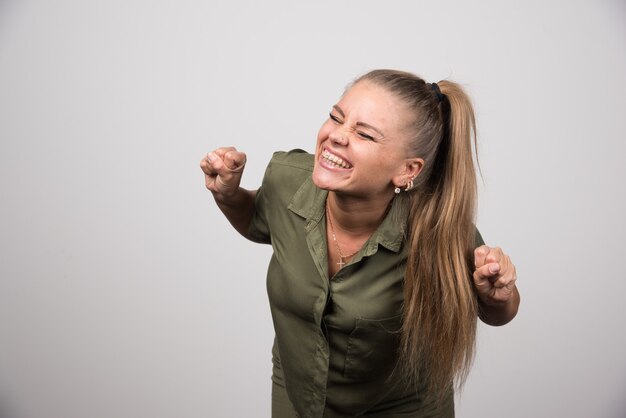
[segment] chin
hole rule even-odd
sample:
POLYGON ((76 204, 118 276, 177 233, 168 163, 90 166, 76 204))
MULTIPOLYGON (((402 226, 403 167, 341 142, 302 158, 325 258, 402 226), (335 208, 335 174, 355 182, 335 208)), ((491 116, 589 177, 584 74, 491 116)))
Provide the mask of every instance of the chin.
POLYGON ((312 180, 315 186, 321 189, 332 191, 337 191, 341 187, 340 185, 344 183, 336 174, 328 171, 323 168, 316 165, 314 168, 312 175, 312 180))
POLYGON ((312 175, 312 180, 315 186, 321 189, 327 190, 331 190, 330 183, 329 179, 324 178, 327 177, 319 173, 320 169, 316 166, 315 165, 312 175))

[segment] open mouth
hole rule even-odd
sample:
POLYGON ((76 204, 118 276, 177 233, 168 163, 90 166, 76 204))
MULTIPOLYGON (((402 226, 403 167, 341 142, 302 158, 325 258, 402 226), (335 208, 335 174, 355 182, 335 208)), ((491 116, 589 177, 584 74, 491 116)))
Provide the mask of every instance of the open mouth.
POLYGON ((324 149, 321 154, 321 156, 329 166, 341 168, 348 169, 352 168, 352 165, 341 158, 331 153, 326 149, 324 149))

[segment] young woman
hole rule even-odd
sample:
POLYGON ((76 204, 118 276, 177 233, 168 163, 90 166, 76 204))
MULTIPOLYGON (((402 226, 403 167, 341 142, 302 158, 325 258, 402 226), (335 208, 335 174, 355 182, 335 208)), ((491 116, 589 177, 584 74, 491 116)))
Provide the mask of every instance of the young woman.
POLYGON ((237 231, 253 241, 272 244, 273 252, 266 280, 276 335, 273 351, 272 417, 346 417, 350 416, 407 417, 454 417, 453 387, 463 383, 472 362, 478 316, 492 326, 505 324, 516 315, 519 303, 514 264, 500 249, 486 246, 475 227, 476 181, 473 157, 475 123, 470 101, 458 85, 448 81, 429 84, 414 75, 394 70, 375 70, 357 79, 331 110, 318 135, 315 156, 299 150, 274 154, 259 190, 249 191, 238 187, 247 156, 233 148, 218 148, 201 161, 206 183, 219 207, 237 231))

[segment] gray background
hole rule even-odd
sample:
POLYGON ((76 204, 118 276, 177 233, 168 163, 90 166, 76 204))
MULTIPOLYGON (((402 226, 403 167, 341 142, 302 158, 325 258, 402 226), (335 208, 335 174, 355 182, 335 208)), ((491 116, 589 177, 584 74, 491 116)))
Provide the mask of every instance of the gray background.
POLYGON ((457 403, 458 417, 626 417, 626 365, 624 245, 625 226, 626 8, 623 1, 355 1, 279 2, 231 1, 20 1, 0 0, 0 415, 4 418, 268 417, 270 408, 270 348, 273 334, 264 285, 269 248, 248 243, 229 228, 205 190, 198 164, 207 151, 222 145, 235 145, 249 154, 244 186, 257 187, 273 150, 314 147, 317 130, 347 83, 359 74, 381 66, 416 71, 430 81, 451 78, 462 83, 474 99, 478 120, 482 173, 479 226, 489 244, 502 246, 518 265, 522 305, 516 321, 503 328, 480 327, 478 356, 469 380, 457 403))

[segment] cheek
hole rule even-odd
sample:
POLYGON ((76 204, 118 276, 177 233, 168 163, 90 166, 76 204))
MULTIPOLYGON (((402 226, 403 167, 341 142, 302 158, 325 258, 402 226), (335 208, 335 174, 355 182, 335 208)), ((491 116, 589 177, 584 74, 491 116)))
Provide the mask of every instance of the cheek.
POLYGON ((318 136, 317 137, 318 143, 322 141, 327 138, 330 134, 331 130, 330 124, 326 121, 320 128, 318 132, 318 136))
POLYGON ((369 154, 367 160, 367 164, 363 165, 367 167, 367 177, 374 179, 371 181, 377 182, 381 181, 386 182, 391 180, 397 171, 397 164, 391 156, 387 155, 373 155, 369 154))

